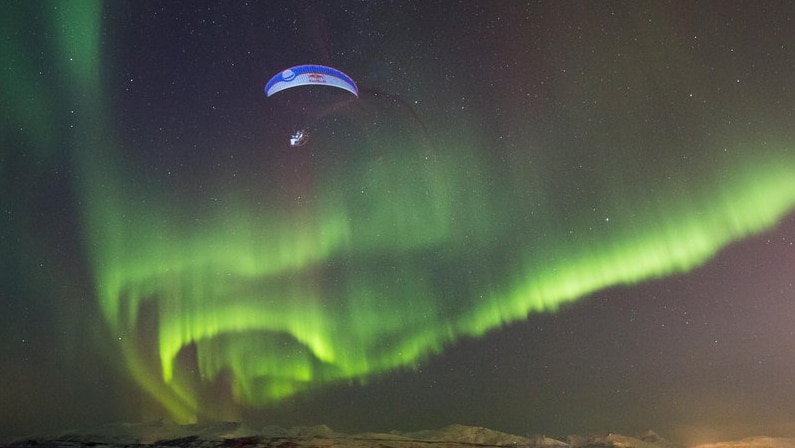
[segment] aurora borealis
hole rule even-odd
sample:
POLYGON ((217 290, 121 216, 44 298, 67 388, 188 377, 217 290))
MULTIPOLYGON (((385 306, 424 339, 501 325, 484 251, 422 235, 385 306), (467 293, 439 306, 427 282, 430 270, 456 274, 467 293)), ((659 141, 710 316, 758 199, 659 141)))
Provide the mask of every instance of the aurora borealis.
POLYGON ((450 423, 478 424, 516 433, 664 429, 681 440, 701 440, 733 431, 793 431, 795 392, 795 346, 789 319, 795 307, 795 175, 793 11, 778 3, 680 2, 556 6, 556 2, 305 2, 285 4, 126 4, 77 2, 18 4, 3 22, 5 38, 4 146, 0 167, 3 217, 2 268, 4 358, 15 360, 0 376, 10 399, 0 407, 8 430, 162 417, 181 422, 224 419, 303 424, 325 423, 350 431, 428 428, 450 423), (273 73, 302 62, 337 66, 356 79, 363 94, 355 101, 321 88, 264 97, 261 87, 273 73), (311 121, 315 130, 305 147, 289 148, 288 135, 311 121))

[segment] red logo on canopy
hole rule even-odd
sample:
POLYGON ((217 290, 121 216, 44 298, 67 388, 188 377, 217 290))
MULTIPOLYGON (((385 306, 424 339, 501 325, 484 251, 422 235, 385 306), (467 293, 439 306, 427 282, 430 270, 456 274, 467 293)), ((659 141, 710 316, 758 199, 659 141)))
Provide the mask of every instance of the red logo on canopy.
POLYGON ((325 77, 323 74, 317 73, 310 73, 306 76, 308 76, 308 80, 309 82, 318 83, 324 83, 326 82, 325 77))

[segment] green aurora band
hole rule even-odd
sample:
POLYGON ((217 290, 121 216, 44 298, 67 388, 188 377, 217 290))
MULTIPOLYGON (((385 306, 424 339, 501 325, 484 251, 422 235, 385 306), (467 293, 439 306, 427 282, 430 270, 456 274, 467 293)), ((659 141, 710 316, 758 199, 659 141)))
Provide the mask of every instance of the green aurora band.
POLYGON ((202 193, 162 181, 141 185, 141 168, 123 163, 109 127, 109 106, 101 95, 99 46, 100 4, 74 3, 60 5, 58 23, 74 23, 74 30, 63 34, 62 66, 83 120, 74 142, 88 251, 91 257, 100 307, 132 377, 178 421, 191 421, 201 416, 229 418, 228 412, 203 404, 204 391, 226 377, 234 401, 243 407, 270 405, 291 396, 343 380, 361 381, 395 369, 408 369, 463 337, 477 337, 533 313, 552 311, 598 290, 686 272, 704 263, 729 243, 769 229, 795 207, 795 163, 792 148, 778 148, 718 163, 696 183, 683 175, 677 181, 614 191, 601 203, 598 223, 585 203, 565 204, 533 193, 534 184, 521 166, 499 167, 513 173, 499 179, 472 138, 440 139, 429 157, 417 141, 382 134, 368 141, 388 157, 352 157, 348 164, 327 163, 312 173, 312 197, 299 205, 272 193, 272 185, 254 175, 212 190, 215 201, 202 201, 202 193), (571 215, 565 223, 554 217, 571 215))

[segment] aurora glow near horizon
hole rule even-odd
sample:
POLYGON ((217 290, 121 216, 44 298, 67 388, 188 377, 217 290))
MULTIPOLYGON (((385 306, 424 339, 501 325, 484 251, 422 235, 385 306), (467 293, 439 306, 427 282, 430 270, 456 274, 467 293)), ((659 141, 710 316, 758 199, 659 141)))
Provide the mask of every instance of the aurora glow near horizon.
MULTIPOLYGON (((252 139, 219 138, 207 144, 213 153, 173 164, 192 153, 201 138, 183 134, 180 141, 164 139, 155 147, 142 147, 114 127, 125 113, 103 74, 114 61, 113 41, 99 38, 103 28, 101 3, 63 3, 52 21, 74 25, 61 34, 59 64, 70 86, 65 88, 80 120, 72 151, 85 240, 98 304, 132 379, 177 421, 188 422, 203 418, 237 418, 244 409, 274 406, 286 399, 349 381, 364 382, 396 370, 410 370, 465 338, 480 337, 536 313, 553 313, 600 290, 683 274, 699 268, 730 244, 772 229, 795 208, 795 149, 787 138, 760 134, 737 138, 712 107, 743 123, 754 118, 734 115, 734 101, 704 92, 714 81, 688 65, 687 57, 662 44, 680 36, 661 23, 607 67, 576 50, 576 39, 546 31, 548 72, 560 75, 536 84, 535 63, 521 59, 523 38, 533 42, 531 30, 505 28, 513 40, 486 39, 484 45, 504 45, 494 55, 517 54, 513 68, 460 66, 448 81, 436 80, 438 55, 420 55, 405 62, 412 79, 377 86, 417 97, 415 108, 430 133, 427 137, 404 106, 365 96, 359 106, 337 107, 310 144, 311 156, 286 148, 276 125, 252 139), (675 79, 636 79, 637 66, 666 67, 680 63, 675 79), (671 108, 688 108, 684 118, 673 118, 675 131, 659 131, 659 101, 671 108), (480 110, 496 107, 493 129, 483 132, 480 110), (220 384, 234 403, 230 406, 214 406, 220 384), (578 84, 562 77, 588 72, 578 84)), ((362 85, 379 81, 362 63, 350 62, 344 69, 362 85)), ((233 83, 234 97, 247 97, 262 86, 233 83)), ((263 115, 275 113, 282 103, 258 98, 263 115)), ((261 60, 262 83, 277 68, 261 60)), ((234 127, 231 118, 218 120, 219 135, 234 127)), ((595 47, 606 54, 613 42, 608 39, 595 47)), ((183 109, 178 120, 200 122, 183 109)))

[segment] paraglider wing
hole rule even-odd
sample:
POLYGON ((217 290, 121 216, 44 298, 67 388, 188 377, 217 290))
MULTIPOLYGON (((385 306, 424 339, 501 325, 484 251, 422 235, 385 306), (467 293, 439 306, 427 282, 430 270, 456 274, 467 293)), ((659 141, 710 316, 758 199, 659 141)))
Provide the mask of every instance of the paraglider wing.
POLYGON ((265 94, 269 97, 276 93, 289 88, 306 85, 324 85, 331 86, 343 89, 353 94, 358 97, 358 88, 354 81, 346 74, 336 69, 330 67, 319 65, 300 65, 283 70, 271 78, 265 87, 265 94))

